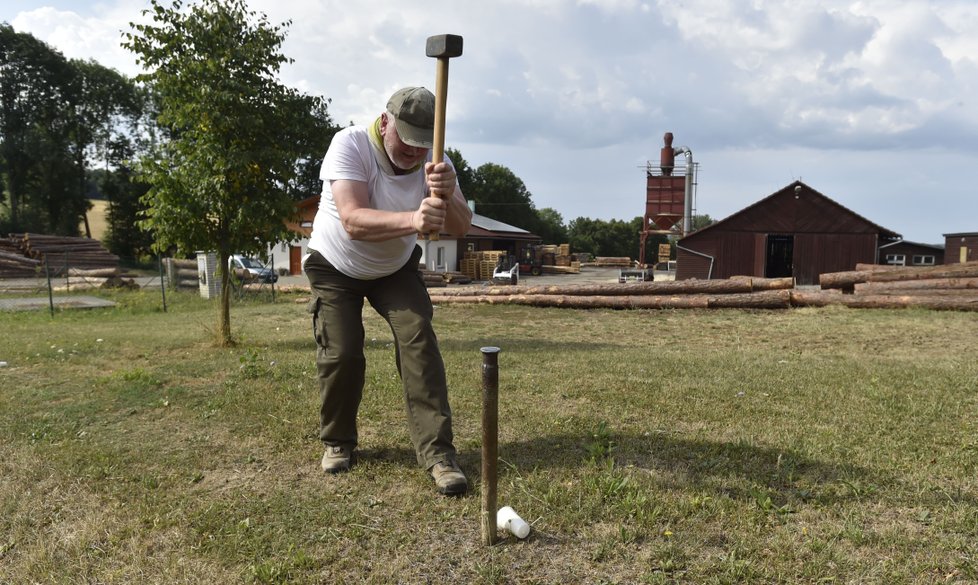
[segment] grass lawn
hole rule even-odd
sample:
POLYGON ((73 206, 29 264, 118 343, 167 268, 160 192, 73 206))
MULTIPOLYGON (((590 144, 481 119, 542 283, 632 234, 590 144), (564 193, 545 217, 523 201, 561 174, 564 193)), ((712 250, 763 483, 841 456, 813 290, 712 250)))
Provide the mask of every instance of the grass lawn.
POLYGON ((298 295, 279 294, 274 303, 243 300, 231 309, 237 348, 215 348, 216 304, 186 293, 169 295, 166 314, 152 292, 115 293, 116 309, 0 314, 0 443, 0 583, 10 583, 724 583, 976 583, 978 570, 978 314, 913 310, 798 309, 763 312, 735 310, 630 311, 550 309, 508 306, 441 306, 435 320, 452 388, 456 443, 473 488, 463 499, 437 496, 410 449, 390 333, 376 314, 366 312, 367 389, 360 413, 360 461, 349 474, 325 478, 319 470, 318 401, 310 320, 298 295), (513 506, 534 528, 525 542, 510 537, 487 549, 480 540, 481 352, 486 345, 500 346, 499 505, 513 506))

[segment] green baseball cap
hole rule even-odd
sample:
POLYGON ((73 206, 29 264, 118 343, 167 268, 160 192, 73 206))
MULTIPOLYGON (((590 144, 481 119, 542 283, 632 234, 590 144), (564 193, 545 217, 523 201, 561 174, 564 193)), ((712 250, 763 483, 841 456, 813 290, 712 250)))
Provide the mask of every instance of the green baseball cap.
POLYGON ((408 87, 399 90, 392 95, 387 104, 387 111, 394 116, 397 133, 404 143, 419 148, 432 148, 433 142, 435 99, 433 94, 427 89, 423 87, 408 87))

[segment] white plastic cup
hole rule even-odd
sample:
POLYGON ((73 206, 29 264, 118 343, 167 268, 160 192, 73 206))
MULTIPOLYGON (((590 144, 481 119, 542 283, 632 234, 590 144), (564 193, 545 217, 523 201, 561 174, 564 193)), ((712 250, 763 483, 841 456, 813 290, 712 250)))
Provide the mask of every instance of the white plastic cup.
POLYGON ((518 538, 523 539, 529 535, 530 531, 530 526, 509 506, 503 506, 497 513, 497 529, 503 531, 508 531, 518 538))

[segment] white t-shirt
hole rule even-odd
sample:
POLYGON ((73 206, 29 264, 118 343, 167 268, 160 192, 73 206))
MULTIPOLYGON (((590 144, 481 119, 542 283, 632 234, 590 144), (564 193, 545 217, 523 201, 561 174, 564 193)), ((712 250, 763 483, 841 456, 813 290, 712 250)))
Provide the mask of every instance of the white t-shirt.
POLYGON ((377 210, 397 211, 415 211, 426 194, 425 176, 423 170, 404 175, 396 175, 386 172, 376 158, 379 154, 371 143, 367 127, 347 127, 334 136, 321 168, 320 177, 324 181, 321 200, 313 225, 309 248, 318 251, 331 265, 347 276, 363 280, 371 280, 389 275, 401 268, 409 260, 417 241, 417 233, 381 242, 369 242, 352 239, 343 227, 332 196, 330 180, 352 180, 368 183, 369 206, 377 210))

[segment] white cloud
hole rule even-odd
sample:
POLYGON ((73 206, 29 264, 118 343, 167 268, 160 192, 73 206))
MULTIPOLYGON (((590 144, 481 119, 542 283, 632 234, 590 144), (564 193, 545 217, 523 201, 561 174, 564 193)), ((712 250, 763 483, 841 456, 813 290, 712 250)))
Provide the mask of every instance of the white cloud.
MULTIPOLYGON (((907 230, 930 214, 939 222, 978 217, 977 199, 962 186, 978 182, 978 111, 971 96, 978 95, 978 5, 972 0, 777 0, 502 0, 476 3, 439 0, 421 5, 387 0, 249 0, 249 6, 275 24, 291 19, 283 52, 296 61, 282 70, 283 83, 332 99, 330 111, 339 124, 370 122, 397 86, 421 84, 433 86, 434 62, 423 54, 427 36, 450 32, 464 36, 465 54, 451 62, 448 138, 474 166, 490 161, 508 166, 527 183, 538 207, 554 207, 568 219, 580 216, 629 218, 641 214, 643 161, 657 158, 663 132, 674 131, 677 144, 690 146, 701 165, 701 211, 719 218, 778 189, 799 176, 828 195, 874 193, 865 206, 850 202, 853 209, 884 226, 924 242, 937 239, 907 230), (892 222, 875 216, 894 213, 892 222)), ((135 58, 119 47, 120 35, 148 4, 145 0, 117 0, 74 8, 36 8, 0 17, 58 47, 69 57, 91 58, 127 73, 135 73, 135 58)))

